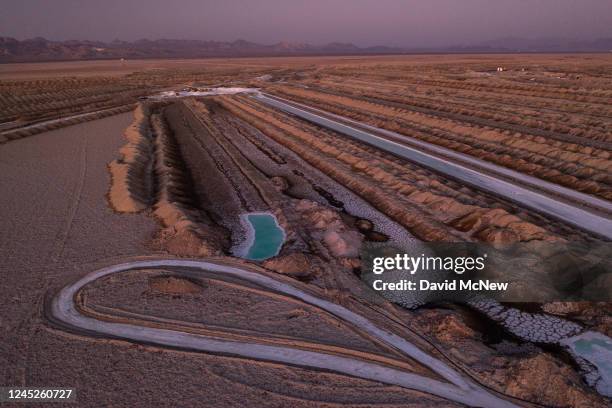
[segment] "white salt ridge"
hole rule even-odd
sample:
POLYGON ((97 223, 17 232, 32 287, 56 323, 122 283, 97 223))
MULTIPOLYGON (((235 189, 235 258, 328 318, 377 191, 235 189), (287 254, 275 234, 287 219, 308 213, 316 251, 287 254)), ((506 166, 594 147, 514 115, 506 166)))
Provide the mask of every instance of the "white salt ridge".
POLYGON ((160 93, 156 98, 162 99, 169 98, 185 97, 194 96, 206 96, 225 95, 229 95, 245 93, 253 94, 261 92, 259 88, 252 88, 230 87, 219 87, 217 88, 208 88, 203 91, 165 91, 160 93))

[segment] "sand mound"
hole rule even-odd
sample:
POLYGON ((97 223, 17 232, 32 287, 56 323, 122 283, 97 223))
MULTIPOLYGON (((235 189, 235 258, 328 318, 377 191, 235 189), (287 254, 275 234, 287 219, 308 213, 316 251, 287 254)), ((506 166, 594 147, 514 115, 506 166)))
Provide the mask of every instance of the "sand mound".
POLYGON ((219 255, 226 238, 221 230, 215 226, 204 214, 195 207, 190 197, 190 176, 182 161, 179 151, 160 114, 154 112, 160 104, 140 104, 134 113, 134 121, 124 133, 128 143, 120 149, 121 157, 109 164, 112 180, 109 196, 109 200, 113 208, 118 211, 131 213, 150 208, 165 228, 158 237, 162 248, 174 254, 184 256, 208 256, 219 255))
POLYGON ((203 288, 199 283, 185 278, 172 276, 157 276, 149 279, 149 286, 153 291, 169 294, 200 293, 203 288))
POLYGON ((589 407, 601 406, 598 402, 597 398, 584 392, 581 380, 576 373, 569 367, 561 364, 548 354, 541 354, 530 358, 519 360, 518 364, 513 364, 512 369, 515 375, 509 378, 505 376, 494 376, 500 387, 507 393, 522 398, 532 398, 532 396, 538 396, 535 402, 549 404, 556 406, 589 407))
POLYGON ((321 238, 333 256, 340 258, 358 258, 363 240, 363 236, 355 230, 348 227, 342 220, 338 213, 315 202, 307 200, 300 200, 295 208, 306 221, 306 224, 311 226, 314 231, 313 236, 321 238))
POLYGON ((134 121, 125 132, 125 137, 129 140, 127 144, 120 149, 121 157, 108 165, 112 180, 108 196, 112 207, 117 211, 130 213, 140 211, 148 207, 152 199, 153 191, 152 169, 153 163, 153 147, 151 142, 152 136, 147 117, 148 109, 140 103, 134 112, 134 121))
POLYGON ((295 253, 284 256, 276 257, 264 262, 263 266, 276 272, 294 277, 300 279, 311 279, 317 272, 316 267, 314 267, 310 256, 300 253, 295 253))

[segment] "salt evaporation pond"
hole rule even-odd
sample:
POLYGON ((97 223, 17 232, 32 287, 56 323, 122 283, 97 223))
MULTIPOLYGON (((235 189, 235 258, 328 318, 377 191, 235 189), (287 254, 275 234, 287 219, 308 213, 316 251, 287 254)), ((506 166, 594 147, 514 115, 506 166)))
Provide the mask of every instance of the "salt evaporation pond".
POLYGON ((243 247, 241 256, 246 259, 255 260, 263 260, 277 255, 279 252, 285 240, 285 232, 279 224, 275 216, 269 213, 251 213, 240 216, 247 230, 247 237, 243 247))
POLYGON ((594 385, 599 393, 608 397, 612 396, 612 338, 596 332, 588 331, 579 335, 563 340, 561 343, 569 348, 574 355, 585 360, 597 369, 598 378, 594 385))

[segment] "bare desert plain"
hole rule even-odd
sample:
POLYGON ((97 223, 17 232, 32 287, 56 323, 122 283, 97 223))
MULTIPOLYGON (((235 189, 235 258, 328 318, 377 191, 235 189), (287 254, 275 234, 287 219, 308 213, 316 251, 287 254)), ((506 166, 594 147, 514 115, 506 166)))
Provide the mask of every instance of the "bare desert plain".
MULTIPOLYGON (((608 245, 612 238, 612 54, 427 55, 100 61, 0 64, 0 277, 0 385, 75 387, 79 406, 354 407, 607 407, 612 395, 612 308, 610 302, 450 303, 414 304, 407 298, 391 299, 373 295, 364 281, 361 254, 366 245, 388 245, 406 249, 433 242, 463 242, 487 244, 608 245), (596 337, 593 355, 580 355, 572 345, 596 337)), ((611 296, 610 270, 587 283, 611 296)))

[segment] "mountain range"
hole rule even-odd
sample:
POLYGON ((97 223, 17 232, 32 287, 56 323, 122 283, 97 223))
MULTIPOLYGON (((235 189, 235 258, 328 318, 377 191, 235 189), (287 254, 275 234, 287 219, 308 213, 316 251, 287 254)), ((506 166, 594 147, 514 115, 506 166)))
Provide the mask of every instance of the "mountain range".
POLYGON ((582 40, 558 38, 540 38, 532 39, 524 38, 509 37, 482 42, 475 45, 459 46, 449 47, 448 50, 458 52, 527 52, 558 53, 569 52, 612 52, 612 38, 601 38, 593 40, 582 40))
POLYGON ((38 37, 21 41, 10 37, 0 37, 0 63, 15 62, 27 62, 63 60, 111 59, 126 58, 132 59, 149 58, 191 58, 214 57, 267 56, 315 55, 356 55, 379 54, 424 53, 475 53, 498 52, 612 52, 612 38, 605 38, 589 41, 583 41, 551 38, 543 39, 508 38, 489 41, 471 45, 459 45, 444 47, 401 48, 384 46, 360 47, 350 43, 331 43, 324 45, 315 45, 304 43, 280 42, 269 46, 239 39, 233 42, 167 39, 150 40, 144 39, 131 42, 117 40, 110 42, 80 40, 54 41, 38 37))
POLYGON ((213 57, 258 56, 315 55, 380 54, 393 54, 402 52, 401 49, 383 46, 362 48, 349 43, 331 43, 319 46, 303 43, 280 42, 272 45, 264 45, 242 40, 238 40, 231 42, 165 39, 151 40, 144 39, 131 42, 117 40, 110 42, 72 40, 68 41, 53 41, 38 37, 21 41, 8 37, 0 37, 0 62, 14 62, 68 60, 103 59, 130 58, 190 58, 213 57))

